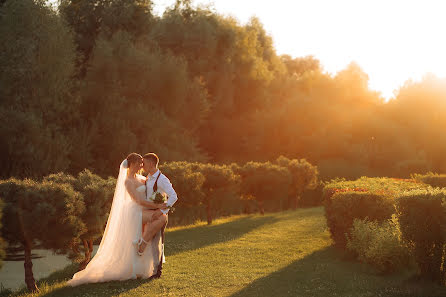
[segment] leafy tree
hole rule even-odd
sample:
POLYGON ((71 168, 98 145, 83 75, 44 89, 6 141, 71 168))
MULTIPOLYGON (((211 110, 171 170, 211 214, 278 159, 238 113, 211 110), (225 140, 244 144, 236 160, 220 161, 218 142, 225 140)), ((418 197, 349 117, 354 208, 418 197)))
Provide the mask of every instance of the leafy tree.
POLYGON ((315 189, 318 184, 318 172, 317 167, 312 165, 304 159, 289 159, 281 155, 276 161, 277 164, 288 169, 292 177, 292 184, 290 188, 290 201, 289 205, 297 209, 301 197, 303 192, 307 189, 315 189))
POLYGON ((24 0, 22 1, 6 1, 0 9, 0 102, 1 176, 5 177, 16 176, 40 176, 56 170, 68 170, 70 162, 69 156, 73 148, 71 135, 76 130, 71 127, 76 114, 77 103, 71 92, 73 84, 72 78, 74 71, 75 51, 71 33, 66 25, 52 9, 45 5, 45 0, 24 0))
POLYGON ((203 199, 204 193, 202 189, 203 184, 205 181, 205 177, 201 172, 193 171, 189 162, 167 162, 160 165, 160 169, 170 180, 179 198, 174 207, 175 209, 173 215, 168 219, 174 223, 179 223, 188 224, 194 222, 200 218, 200 204, 203 199))
POLYGON ((120 30, 124 30, 135 36, 139 36, 147 33, 153 20, 152 9, 152 1, 148 0, 117 0, 113 1, 101 0, 60 0, 59 6, 59 10, 72 29, 75 34, 75 40, 77 49, 80 55, 78 62, 79 72, 80 77, 84 77, 86 73, 89 60, 96 44, 97 38, 101 32, 110 36, 120 30))
POLYGON ((321 68, 320 61, 311 56, 294 58, 294 60, 291 56, 287 55, 281 55, 280 58, 287 68, 288 74, 300 76, 309 71, 312 71, 321 72, 321 68))
POLYGON ((205 178, 202 188, 204 193, 202 202, 206 207, 207 223, 212 225, 214 214, 224 200, 237 195, 240 182, 239 177, 233 172, 231 167, 227 165, 221 165, 206 163, 192 163, 190 165, 193 172, 200 172, 205 178))
POLYGON ((30 291, 38 291, 32 271, 31 251, 38 243, 41 248, 52 250, 57 253, 68 253, 81 234, 85 231, 85 227, 79 216, 86 210, 81 196, 70 185, 47 182, 40 183, 30 180, 7 179, 0 182, 0 196, 4 198, 5 205, 2 220, 3 228, 2 235, 10 246, 17 246, 24 249, 25 284, 30 291))
POLYGON ((263 163, 250 161, 239 168, 239 172, 237 172, 241 177, 241 183, 240 190, 244 199, 254 199, 258 202, 259 210, 262 215, 264 214, 264 201, 271 200, 278 202, 287 198, 292 184, 292 180, 291 175, 288 169, 268 162, 263 163))
POLYGON ((275 76, 286 71, 280 60, 276 55, 272 43, 271 37, 267 35, 259 20, 254 17, 246 26, 241 26, 233 19, 223 17, 206 8, 200 7, 196 8, 191 6, 188 1, 178 1, 174 6, 167 10, 163 16, 155 25, 151 31, 150 36, 162 49, 166 49, 179 56, 184 56, 192 75, 201 77, 208 90, 212 116, 200 128, 200 145, 216 160, 228 163, 226 159, 242 158, 247 156, 251 151, 250 143, 248 138, 252 129, 251 118, 254 112, 265 104, 270 98, 268 88, 275 76))
MULTIPOLYGON (((81 194, 86 208, 80 217, 87 230, 80 236, 84 251, 84 258, 80 265, 79 270, 84 269, 89 262, 93 251, 93 242, 102 236, 108 217, 113 197, 116 181, 114 178, 103 179, 90 171, 85 169, 75 177, 64 173, 52 174, 44 178, 44 181, 60 184, 68 184, 72 186, 74 190, 81 194)), ((78 247, 74 246, 75 255, 73 257, 78 255, 78 247)))
POLYGON ((183 59, 161 51, 145 38, 134 42, 128 33, 120 30, 110 39, 100 37, 95 48, 85 82, 85 86, 81 94, 81 117, 85 119, 89 131, 95 131, 91 144, 92 157, 95 161, 94 170, 102 174, 113 174, 108 166, 102 164, 118 164, 129 151, 146 151, 149 147, 153 151, 162 152, 161 159, 166 160, 204 160, 204 155, 198 148, 195 132, 207 113, 208 105, 206 92, 200 81, 189 76, 186 64, 183 59))

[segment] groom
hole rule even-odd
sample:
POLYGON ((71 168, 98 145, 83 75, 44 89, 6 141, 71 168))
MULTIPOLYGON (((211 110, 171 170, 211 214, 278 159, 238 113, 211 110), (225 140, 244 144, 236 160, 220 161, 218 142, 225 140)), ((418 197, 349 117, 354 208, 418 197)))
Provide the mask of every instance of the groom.
MULTIPOLYGON (((146 184, 146 198, 149 199, 155 191, 165 194, 168 198, 165 206, 170 207, 177 201, 178 197, 169 180, 164 174, 162 174, 158 168, 159 162, 158 156, 154 153, 148 153, 143 156, 143 170, 148 173, 146 184)), ((156 209, 153 214, 151 219, 144 227, 143 239, 148 242, 157 232, 161 230, 161 234, 163 249, 164 251, 164 230, 167 224, 167 214, 170 209, 156 209)), ((157 273, 154 277, 160 277, 161 275, 163 258, 163 251, 160 257, 160 261, 157 273)))

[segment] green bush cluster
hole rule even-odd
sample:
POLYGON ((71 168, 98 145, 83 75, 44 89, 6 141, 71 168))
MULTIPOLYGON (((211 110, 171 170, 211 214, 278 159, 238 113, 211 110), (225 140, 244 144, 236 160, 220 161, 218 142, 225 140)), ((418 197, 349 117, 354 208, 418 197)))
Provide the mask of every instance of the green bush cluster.
POLYGON ((446 174, 440 174, 429 172, 431 173, 423 174, 415 174, 414 173, 413 178, 418 181, 429 185, 433 187, 446 188, 446 174))
POLYGON ((81 219, 81 215, 85 212, 85 206, 81 195, 73 189, 71 185, 64 183, 58 183, 46 181, 38 182, 27 179, 23 180, 11 179, 0 181, 0 194, 5 204, 2 219, 2 236, 11 247, 19 247, 25 251, 25 282, 28 288, 33 291, 37 290, 32 271, 31 252, 32 248, 38 246, 46 249, 50 249, 57 253, 69 253, 77 243, 80 237, 87 229, 81 219))
POLYGON ((88 170, 86 168, 75 177, 64 173, 51 174, 43 178, 43 182, 50 182, 58 184, 67 184, 72 186, 74 190, 78 192, 82 196, 85 207, 85 211, 79 216, 87 229, 80 237, 84 253, 83 260, 80 255, 79 250, 77 245, 74 246, 73 252, 70 256, 79 261, 82 260, 80 267, 82 270, 90 261, 93 250, 93 242, 101 237, 103 233, 110 209, 116 183, 116 179, 111 177, 104 179, 88 170))
POLYGON ((317 184, 318 175, 317 168, 305 160, 290 159, 280 156, 275 163, 269 162, 248 162, 244 164, 218 164, 191 162, 169 162, 160 166, 161 170, 170 178, 180 198, 175 206, 177 214, 171 219, 174 224, 191 223, 204 217, 210 225, 215 217, 258 211, 262 214, 266 211, 277 211, 295 207, 296 203, 292 203, 288 201, 297 201, 306 189, 313 189, 317 184))
POLYGON ((347 236, 349 236, 355 219, 366 219, 373 221, 382 222, 390 218, 395 211, 394 202, 393 198, 385 194, 379 193, 352 191, 347 191, 343 192, 337 192, 325 201, 325 214, 330 232, 336 246, 345 250, 347 242, 347 236))
POLYGON ((406 179, 382 177, 362 177, 356 180, 346 180, 342 178, 334 179, 324 185, 323 193, 324 199, 329 199, 335 192, 342 191, 358 191, 363 192, 384 193, 394 195, 402 191, 408 191, 423 188, 428 188, 429 186, 415 179, 406 179))
POLYGON ((390 218, 395 212, 395 198, 402 192, 429 188, 429 186, 413 179, 405 179, 381 177, 375 178, 362 177, 356 180, 350 181, 343 179, 335 179, 325 184, 323 191, 323 196, 327 221, 328 226, 332 237, 336 245, 343 249, 346 247, 346 235, 350 232, 354 219, 363 219, 368 218, 368 220, 381 222, 390 218))
POLYGON ((446 284, 446 189, 421 189, 403 193, 397 198, 397 212, 401 230, 404 239, 413 246, 415 259, 421 276, 443 284, 446 284))
POLYGON ((381 223, 374 221, 355 219, 350 234, 347 239, 347 249, 353 252, 361 262, 367 263, 374 267, 378 272, 383 273, 393 272, 406 267, 411 263, 411 251, 409 246, 403 241, 400 228, 397 220, 395 216, 390 220, 386 220, 381 223))
POLYGON ((326 216, 331 235, 336 245, 354 252, 359 260, 369 263, 382 272, 388 272, 402 267, 413 259, 419 269, 420 276, 446 285, 446 189, 440 187, 443 181, 443 175, 429 173, 425 175, 413 175, 413 179, 373 178, 364 177, 354 181, 349 181, 337 179, 325 184, 324 191, 324 202, 326 206, 326 216))

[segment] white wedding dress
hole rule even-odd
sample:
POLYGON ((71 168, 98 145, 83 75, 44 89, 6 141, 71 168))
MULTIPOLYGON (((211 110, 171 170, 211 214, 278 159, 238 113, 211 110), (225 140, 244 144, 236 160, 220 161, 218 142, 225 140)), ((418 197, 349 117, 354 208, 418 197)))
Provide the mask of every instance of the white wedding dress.
MULTIPOLYGON (((142 231, 142 210, 141 206, 132 200, 124 185, 128 170, 126 167, 126 160, 121 165, 111 209, 103 236, 98 249, 95 255, 84 270, 78 272, 66 283, 71 286, 76 286, 81 284, 103 282, 115 280, 125 280, 139 278, 148 278, 156 273, 161 258, 164 263, 164 255, 160 232, 149 242, 142 256, 137 255, 137 247, 132 243, 141 237, 142 231)), ((145 192, 145 184, 136 189, 141 192, 145 192)))

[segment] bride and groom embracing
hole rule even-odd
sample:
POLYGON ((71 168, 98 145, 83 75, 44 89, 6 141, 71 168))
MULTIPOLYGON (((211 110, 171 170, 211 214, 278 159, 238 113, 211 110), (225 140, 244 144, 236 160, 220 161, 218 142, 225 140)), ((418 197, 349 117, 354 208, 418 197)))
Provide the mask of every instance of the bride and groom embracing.
POLYGON ((167 222, 167 214, 172 205, 178 200, 177 195, 168 178, 158 170, 159 157, 153 153, 149 153, 143 156, 132 152, 121 164, 109 217, 97 252, 85 269, 74 274, 72 279, 68 281, 68 285, 74 286, 86 283, 91 283, 142 278, 161 277, 162 265, 165 261, 164 252, 164 232, 167 222), (147 178, 137 173, 142 169, 149 174, 147 178), (165 198, 160 200, 159 197, 165 198))

